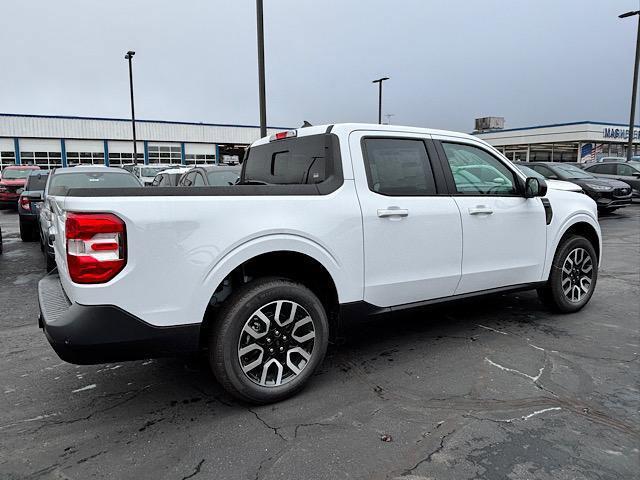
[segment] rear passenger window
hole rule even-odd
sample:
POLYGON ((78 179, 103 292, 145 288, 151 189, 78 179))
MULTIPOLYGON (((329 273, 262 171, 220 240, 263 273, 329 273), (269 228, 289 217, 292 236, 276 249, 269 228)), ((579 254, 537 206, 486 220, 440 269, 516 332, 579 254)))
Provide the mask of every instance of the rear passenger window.
POLYGON ((413 196, 436 195, 435 183, 425 144, 421 139, 371 138, 364 138, 363 143, 363 152, 369 187, 372 191, 383 195, 394 196, 413 196))
POLYGON ((601 165, 596 165, 587 171, 593 172, 591 173, 608 174, 615 175, 616 173, 616 164, 599 164, 601 165))
POLYGON ((315 184, 323 182, 328 176, 328 158, 330 154, 325 135, 314 135, 275 141, 251 148, 245 161, 245 167, 243 181, 270 184, 315 184))

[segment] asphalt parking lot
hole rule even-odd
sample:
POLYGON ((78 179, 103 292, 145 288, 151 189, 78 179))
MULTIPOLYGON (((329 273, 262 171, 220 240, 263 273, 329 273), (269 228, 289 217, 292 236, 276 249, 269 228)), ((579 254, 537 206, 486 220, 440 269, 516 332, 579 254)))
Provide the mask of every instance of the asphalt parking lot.
POLYGON ((621 479, 640 478, 640 368, 640 205, 636 204, 601 219, 604 238, 604 258, 595 295, 584 311, 566 316, 548 313, 531 292, 498 296, 431 308, 411 315, 364 322, 348 327, 343 344, 331 346, 325 362, 307 389, 292 399, 262 408, 238 404, 225 394, 203 363, 193 360, 165 359, 91 366, 74 366, 59 360, 37 327, 36 284, 45 272, 38 244, 20 242, 16 213, 0 211, 5 250, 0 260, 0 479, 34 478, 53 479, 111 478, 116 479, 396 479, 621 479))

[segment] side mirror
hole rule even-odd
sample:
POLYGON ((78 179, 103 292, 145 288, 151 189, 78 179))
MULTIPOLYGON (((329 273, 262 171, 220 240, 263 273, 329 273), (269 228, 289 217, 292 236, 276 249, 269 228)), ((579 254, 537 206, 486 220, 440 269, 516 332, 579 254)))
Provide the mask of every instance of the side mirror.
POLYGON ((637 178, 640 178, 640 172, 635 172, 631 175, 637 178))
POLYGON ((547 191, 547 185, 545 181, 541 179, 534 177, 528 177, 525 182, 525 190, 524 194, 525 198, 541 197, 546 195, 547 191))

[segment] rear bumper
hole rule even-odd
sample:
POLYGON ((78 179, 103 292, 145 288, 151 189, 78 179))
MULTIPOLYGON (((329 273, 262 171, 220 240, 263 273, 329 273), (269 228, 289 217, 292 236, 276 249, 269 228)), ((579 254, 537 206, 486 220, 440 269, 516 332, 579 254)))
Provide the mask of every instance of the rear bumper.
POLYGON ((199 348, 200 332, 201 324, 193 324, 170 327, 156 327, 113 305, 103 305, 87 306, 71 302, 64 293, 58 275, 49 275, 40 280, 38 287, 38 297, 40 312, 39 323, 52 347, 62 360, 76 364, 91 364, 171 356, 196 352, 199 348))

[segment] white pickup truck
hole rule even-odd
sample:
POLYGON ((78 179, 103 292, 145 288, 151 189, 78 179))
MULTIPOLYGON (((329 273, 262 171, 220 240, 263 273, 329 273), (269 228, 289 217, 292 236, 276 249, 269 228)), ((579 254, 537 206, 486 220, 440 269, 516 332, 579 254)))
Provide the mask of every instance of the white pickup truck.
POLYGON ((135 189, 73 189, 53 202, 57 274, 47 276, 39 283, 40 324, 53 348, 64 361, 87 364, 206 351, 216 377, 230 393, 248 402, 265 403, 284 398, 301 389, 324 358, 330 332, 338 319, 353 315, 377 314, 493 292, 536 289, 547 304, 562 312, 576 312, 590 300, 595 288, 602 241, 594 202, 585 194, 549 189, 540 178, 526 177, 493 147, 471 135, 410 127, 357 124, 340 124, 287 131, 256 141, 247 152, 238 186, 135 189), (496 174, 477 176, 473 172, 488 169, 496 174))

